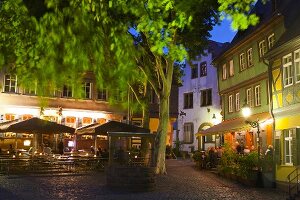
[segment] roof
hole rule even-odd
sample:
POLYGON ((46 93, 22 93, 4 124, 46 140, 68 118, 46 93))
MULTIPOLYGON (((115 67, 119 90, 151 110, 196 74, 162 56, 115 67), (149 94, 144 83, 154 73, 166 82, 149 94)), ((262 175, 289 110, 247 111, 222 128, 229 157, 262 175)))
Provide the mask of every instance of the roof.
POLYGON ((262 112, 264 113, 255 114, 246 119, 244 117, 237 118, 224 121, 203 131, 198 132, 197 135, 203 135, 216 134, 220 134, 228 132, 233 132, 243 130, 250 128, 250 125, 246 123, 246 120, 249 121, 254 121, 258 120, 260 122, 264 122, 271 118, 270 114, 267 112, 262 112))
POLYGON ((258 24, 254 26, 251 26, 247 29, 243 31, 242 30, 238 31, 228 47, 216 58, 215 57, 215 61, 219 58, 221 58, 224 54, 226 52, 230 50, 243 41, 255 32, 273 19, 281 15, 285 16, 284 17, 284 21, 285 25, 286 28, 290 26, 291 22, 294 22, 295 16, 299 15, 300 0, 272 0, 265 2, 267 3, 262 3, 262 0, 258 0, 254 7, 251 11, 250 13, 254 13, 259 16, 260 20, 258 24))
POLYGON ((300 25, 299 27, 300 21, 300 14, 299 10, 300 6, 300 1, 298 0, 290 0, 291 2, 289 3, 298 9, 289 9, 286 11, 284 16, 285 20, 284 19, 286 31, 284 33, 278 40, 272 49, 269 54, 273 55, 271 54, 272 50, 284 45, 284 44, 297 37, 300 36, 300 25))

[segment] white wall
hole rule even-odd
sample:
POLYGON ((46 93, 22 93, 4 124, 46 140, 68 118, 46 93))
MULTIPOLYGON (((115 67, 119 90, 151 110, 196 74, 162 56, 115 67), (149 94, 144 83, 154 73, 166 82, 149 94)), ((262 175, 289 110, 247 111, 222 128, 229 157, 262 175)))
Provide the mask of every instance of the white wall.
POLYGON ((200 56, 196 59, 192 61, 192 64, 198 64, 198 78, 191 79, 191 68, 187 61, 186 64, 185 73, 182 78, 183 82, 183 86, 179 88, 179 109, 178 107, 179 114, 178 119, 179 139, 181 141, 183 141, 184 133, 184 123, 194 123, 194 142, 191 144, 185 144, 181 147, 183 151, 190 151, 192 145, 196 151, 198 148, 198 141, 195 136, 197 132, 200 125, 206 122, 213 123, 212 117, 214 113, 219 121, 221 121, 221 114, 220 116, 221 109, 220 102, 220 98, 218 94, 217 77, 217 69, 212 66, 212 54, 208 52, 207 56, 200 56), (212 88, 212 106, 200 107, 201 99, 201 90, 207 89, 212 88), (184 109, 184 93, 188 93, 193 91, 193 109, 184 109), (207 76, 200 77, 200 63, 205 61, 207 62, 207 76), (186 112, 186 116, 180 116, 180 111, 186 112))

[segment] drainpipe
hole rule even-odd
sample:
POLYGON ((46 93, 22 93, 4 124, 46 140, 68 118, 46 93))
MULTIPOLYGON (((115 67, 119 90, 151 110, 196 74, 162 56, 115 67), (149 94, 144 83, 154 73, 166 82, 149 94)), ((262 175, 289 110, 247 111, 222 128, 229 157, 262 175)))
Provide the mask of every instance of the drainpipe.
MULTIPOLYGON (((272 137, 273 147, 275 144, 275 133, 276 135, 275 128, 275 119, 273 111, 273 95, 272 88, 273 84, 272 82, 273 78, 272 71, 272 63, 267 62, 265 58, 263 58, 263 63, 267 65, 268 67, 268 88, 269 106, 269 112, 273 120, 272 127, 273 135, 272 133, 272 137)), ((273 171, 273 186, 276 187, 276 162, 275 158, 276 158, 275 152, 273 152, 273 167, 272 165, 273 171)), ((273 151, 275 151, 275 148, 273 148, 273 151)))

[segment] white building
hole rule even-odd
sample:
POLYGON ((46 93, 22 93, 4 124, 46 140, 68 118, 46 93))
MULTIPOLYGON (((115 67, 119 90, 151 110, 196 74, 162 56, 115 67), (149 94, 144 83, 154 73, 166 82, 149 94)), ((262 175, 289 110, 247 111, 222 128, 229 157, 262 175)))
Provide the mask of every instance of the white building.
MULTIPOLYGON (((197 136, 196 133, 207 128, 208 128, 222 120, 221 111, 220 98, 218 94, 217 75, 217 69, 212 65, 212 61, 216 54, 221 51, 225 44, 212 41, 210 41, 209 47, 204 56, 199 56, 190 62, 186 61, 186 66, 184 70, 184 76, 182 77, 183 85, 179 87, 178 118, 178 140, 182 143, 181 150, 184 151, 190 152, 194 150, 203 150, 210 146, 218 146, 222 143, 222 139, 218 136, 197 136)), ((175 142, 177 137, 173 137, 175 142)))

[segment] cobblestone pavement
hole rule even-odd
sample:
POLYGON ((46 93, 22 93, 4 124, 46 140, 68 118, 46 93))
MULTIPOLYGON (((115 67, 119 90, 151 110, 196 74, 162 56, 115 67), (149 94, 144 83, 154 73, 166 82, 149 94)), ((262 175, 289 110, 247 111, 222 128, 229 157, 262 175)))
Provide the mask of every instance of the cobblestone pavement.
POLYGON ((105 177, 104 173, 100 173, 80 175, 66 175, 44 176, 0 176, 0 200, 54 200, 58 199, 69 200, 115 200, 121 200, 125 199, 140 200, 138 199, 146 200, 150 199, 157 200, 178 200, 228 200, 232 199, 237 200, 282 200, 286 199, 286 194, 273 189, 255 188, 238 184, 219 177, 208 171, 200 171, 195 169, 194 163, 188 160, 167 160, 168 175, 157 176, 157 186, 155 190, 151 192, 137 193, 118 192, 109 190, 105 185, 105 177))

